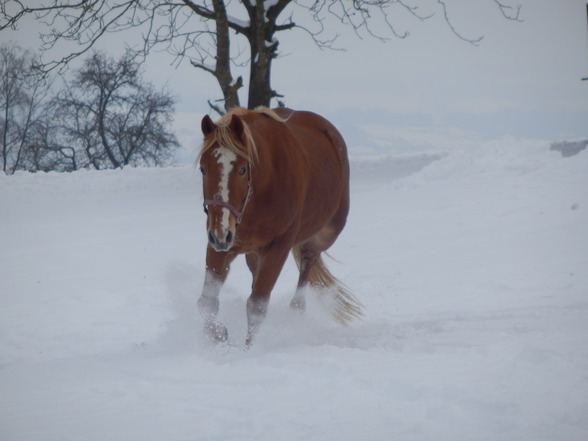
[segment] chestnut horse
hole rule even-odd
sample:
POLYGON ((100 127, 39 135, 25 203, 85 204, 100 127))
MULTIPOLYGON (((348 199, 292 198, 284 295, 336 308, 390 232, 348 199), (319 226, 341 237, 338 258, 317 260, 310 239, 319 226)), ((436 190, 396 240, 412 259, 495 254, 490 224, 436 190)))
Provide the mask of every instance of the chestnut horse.
POLYGON ((332 316, 343 325, 361 314, 361 305, 328 271, 320 255, 332 245, 345 225, 349 209, 349 168, 346 145, 341 135, 335 127, 319 115, 282 108, 272 110, 261 108, 256 110, 235 109, 214 123, 207 114, 201 123, 204 140, 198 157, 203 180, 204 209, 207 214, 208 241, 204 287, 198 304, 205 320, 205 331, 215 341, 225 341, 228 336, 226 328, 217 321, 220 289, 227 276, 231 263, 237 255, 244 254, 253 278, 252 291, 247 303, 248 334, 246 344, 250 344, 266 314, 270 295, 288 255, 292 251, 300 271, 296 293, 291 303, 292 308, 305 310, 305 287, 310 284, 326 299, 332 316))

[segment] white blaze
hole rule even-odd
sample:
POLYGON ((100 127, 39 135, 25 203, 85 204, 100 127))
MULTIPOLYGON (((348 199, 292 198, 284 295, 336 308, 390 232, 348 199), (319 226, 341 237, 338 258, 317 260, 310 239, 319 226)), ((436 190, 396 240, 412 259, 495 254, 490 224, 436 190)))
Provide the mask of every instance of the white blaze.
MULTIPOLYGON (((219 147, 212 153, 216 157, 220 170, 220 176, 219 189, 216 197, 221 200, 227 203, 230 203, 229 196, 229 190, 228 186, 229 182, 229 177, 237 157, 237 155, 231 151, 223 147, 219 147)), ((230 210, 223 207, 223 216, 220 224, 225 232, 229 229, 229 222, 230 210)))

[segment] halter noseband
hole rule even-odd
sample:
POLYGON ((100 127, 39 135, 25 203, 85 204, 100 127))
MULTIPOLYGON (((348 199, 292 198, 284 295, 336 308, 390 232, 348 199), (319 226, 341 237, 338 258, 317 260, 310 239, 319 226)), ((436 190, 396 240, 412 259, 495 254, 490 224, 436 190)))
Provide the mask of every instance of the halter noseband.
POLYGON ((203 205, 205 213, 208 214, 208 207, 213 206, 217 206, 225 208, 229 210, 237 219, 236 225, 239 225, 242 219, 243 214, 248 203, 252 193, 251 178, 251 165, 249 162, 247 167, 248 175, 248 186, 246 195, 242 202, 241 206, 241 210, 239 210, 229 203, 219 199, 204 199, 203 205))

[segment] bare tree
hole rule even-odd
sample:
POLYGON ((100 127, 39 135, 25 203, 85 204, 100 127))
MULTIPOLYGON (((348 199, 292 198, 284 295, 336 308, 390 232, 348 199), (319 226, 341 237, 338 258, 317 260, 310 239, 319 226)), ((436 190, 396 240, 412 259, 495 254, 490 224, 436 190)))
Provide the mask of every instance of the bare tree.
MULTIPOLYGON (((278 56, 278 33, 294 29, 303 30, 319 47, 333 47, 336 36, 328 35, 325 23, 328 17, 335 18, 358 34, 364 32, 379 38, 385 38, 375 31, 372 23, 384 22, 392 34, 404 39, 409 33, 397 31, 392 20, 396 12, 404 10, 423 21, 438 13, 442 14, 452 32, 469 43, 478 44, 483 37, 468 38, 461 35, 451 21, 449 7, 446 0, 425 0, 433 13, 421 13, 421 9, 408 0, 241 0, 237 2, 226 0, 69 0, 47 0, 44 6, 34 7, 27 6, 20 0, 0 0, 0 30, 15 28, 24 17, 32 15, 49 28, 42 36, 44 48, 51 48, 63 40, 79 43, 79 49, 62 58, 48 63, 44 67, 50 69, 62 66, 89 50, 107 33, 141 29, 142 40, 137 50, 146 56, 155 47, 164 48, 176 57, 177 63, 188 57, 194 66, 213 75, 217 81, 222 92, 225 110, 240 104, 238 91, 243 85, 243 77, 233 75, 233 68, 249 63, 250 73, 248 107, 268 106, 272 98, 280 96, 271 86, 271 68, 273 60, 278 56), (235 42, 248 46, 248 53, 233 47, 235 42)), ((481 0, 492 2, 506 19, 519 20, 520 6, 509 5, 500 0, 481 0)))
POLYGON ((141 79, 140 66, 129 52, 117 61, 99 53, 95 53, 86 60, 81 68, 75 72, 74 78, 52 103, 58 123, 53 123, 53 130, 60 133, 60 145, 71 145, 77 156, 61 154, 74 160, 78 167, 107 168, 121 168, 127 165, 161 165, 165 163, 179 144, 170 129, 175 101, 168 93, 155 91, 152 86, 141 79))
POLYGON ((14 44, 2 44, 0 48, 0 134, 2 171, 7 174, 13 174, 16 170, 26 168, 26 150, 31 144, 33 129, 41 117, 43 103, 46 96, 48 83, 46 79, 35 74, 33 67, 34 59, 33 55, 14 44))
POLYGON ((32 129, 32 134, 30 143, 25 150, 25 156, 22 169, 33 172, 39 171, 43 171, 47 172, 51 171, 68 172, 74 171, 81 167, 79 161, 80 153, 74 146, 68 145, 60 129, 58 115, 54 113, 55 109, 52 102, 45 105, 47 112, 43 118, 39 119, 32 129))
POLYGON ((157 91, 142 79, 139 65, 129 52, 118 61, 96 52, 86 60, 81 68, 74 72, 73 81, 65 81, 63 90, 54 98, 48 97, 52 86, 47 76, 42 76, 34 69, 35 59, 31 53, 14 44, 2 44, 0 48, 0 155, 3 173, 12 174, 18 170, 39 171, 69 171, 81 168, 120 168, 127 165, 163 165, 179 144, 170 129, 174 107, 174 98, 167 93, 157 91))

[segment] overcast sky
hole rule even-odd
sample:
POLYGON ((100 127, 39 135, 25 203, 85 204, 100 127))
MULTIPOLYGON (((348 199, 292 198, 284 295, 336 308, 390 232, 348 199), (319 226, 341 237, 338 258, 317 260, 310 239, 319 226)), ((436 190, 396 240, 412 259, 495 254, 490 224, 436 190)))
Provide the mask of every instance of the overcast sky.
MULTIPOLYGON (((381 31, 391 39, 385 44, 368 36, 358 39, 349 28, 341 27, 336 30, 342 35, 337 42, 345 51, 319 50, 304 32, 290 31, 278 34, 281 56, 273 63, 272 86, 281 93, 288 107, 318 111, 336 123, 356 152, 402 151, 426 147, 432 143, 468 143, 510 136, 554 140, 588 138, 588 81, 581 81, 581 77, 588 77, 588 23, 585 0, 503 0, 511 4, 522 4, 521 23, 505 20, 492 0, 447 0, 452 22, 463 35, 472 38, 485 36, 477 47, 456 38, 444 21, 436 1, 413 0, 424 5, 423 13, 436 13, 433 18, 422 22, 399 9, 393 14, 396 31, 411 33, 403 40, 381 31)), ((176 68, 171 66, 171 57, 162 54, 148 64, 148 76, 158 85, 166 84, 179 99, 176 125, 186 149, 191 150, 200 142, 199 120, 209 110, 206 100, 218 98, 221 94, 211 76, 185 63, 176 68)), ((35 45, 35 32, 16 33, 17 40, 30 47, 35 45)), ((15 37, 2 33, 2 40, 15 37)), ((247 103, 244 93, 240 101, 247 103)), ((295 21, 303 20, 295 15, 295 21)))

